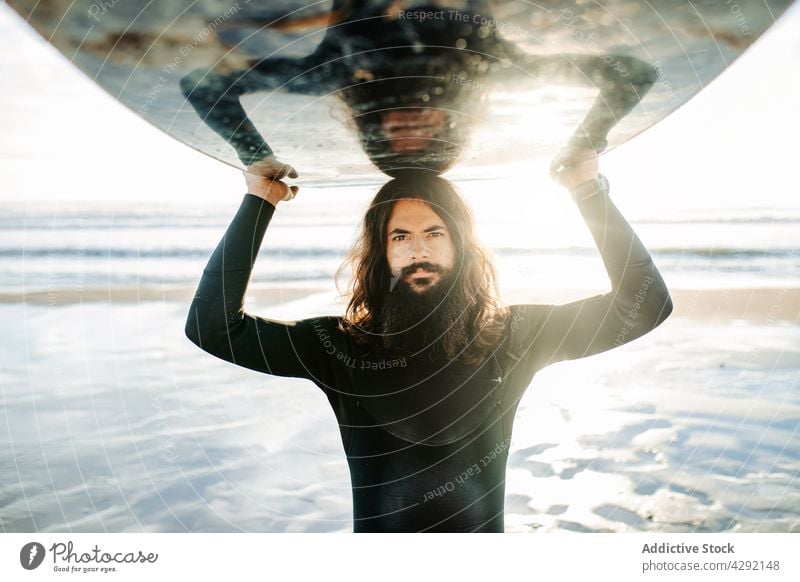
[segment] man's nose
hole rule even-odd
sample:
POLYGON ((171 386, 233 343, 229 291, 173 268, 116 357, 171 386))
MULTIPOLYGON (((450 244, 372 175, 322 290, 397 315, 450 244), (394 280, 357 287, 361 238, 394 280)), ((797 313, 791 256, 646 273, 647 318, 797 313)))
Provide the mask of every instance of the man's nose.
POLYGON ((414 237, 412 240, 410 250, 410 258, 415 259, 429 256, 429 251, 428 247, 426 243, 422 237, 414 237))

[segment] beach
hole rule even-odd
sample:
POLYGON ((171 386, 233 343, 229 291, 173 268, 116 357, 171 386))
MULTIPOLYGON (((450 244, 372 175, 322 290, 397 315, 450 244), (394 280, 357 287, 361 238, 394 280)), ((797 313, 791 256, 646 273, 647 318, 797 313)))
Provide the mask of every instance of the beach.
MULTIPOLYGON (((675 309, 670 317, 723 322, 737 320, 766 324, 777 322, 800 323, 800 288, 781 287, 777 288, 767 288, 672 290, 671 294, 675 309)), ((190 303, 194 293, 194 287, 172 286, 160 288, 100 288, 76 290, 17 292, 0 293, 0 304, 12 304, 22 302, 33 305, 66 305, 76 303, 107 302, 119 304, 157 301, 190 303)), ((248 292, 250 298, 268 304, 289 301, 325 291, 322 286, 310 287, 269 287, 251 288, 248 292)), ((580 290, 566 290, 560 293, 543 294, 530 291, 513 293, 503 299, 507 303, 563 303, 565 297, 576 299, 582 296, 580 290)), ((328 290, 336 302, 337 296, 334 290, 328 290)))
MULTIPOLYGON (((183 329, 191 288, 165 290, 83 290, 1 299, 0 312, 9 325, 3 353, 0 513, 3 532, 63 531, 174 532, 190 531, 309 532, 353 531, 350 481, 335 417, 320 389, 305 380, 272 377, 242 369, 205 354, 185 338, 183 329)), ((643 338, 600 355, 552 365, 536 374, 518 409, 509 455, 506 489, 506 532, 660 531, 665 532, 800 532, 800 453, 797 446, 800 421, 800 328, 796 325, 799 289, 674 290, 675 313, 661 326, 643 338)), ((248 295, 249 312, 281 320, 342 311, 333 289, 253 286, 248 295)), ((508 302, 526 300, 512 293, 508 302)))
MULTIPOLYGON (((768 324, 782 322, 798 324, 800 320, 800 288, 790 287, 779 288, 671 289, 670 293, 674 304, 674 309, 670 317, 693 320, 703 324, 710 322, 725 323, 736 321, 744 321, 755 324, 768 324)), ((578 290, 565 290, 545 294, 532 291, 519 291, 503 298, 507 303, 551 303, 558 304, 589 296, 590 292, 578 290)))

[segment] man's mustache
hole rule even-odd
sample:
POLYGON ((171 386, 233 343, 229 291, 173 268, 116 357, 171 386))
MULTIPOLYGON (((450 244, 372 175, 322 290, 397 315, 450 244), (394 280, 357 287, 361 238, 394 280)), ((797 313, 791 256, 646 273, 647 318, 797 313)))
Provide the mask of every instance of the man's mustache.
POLYGON ((418 269, 422 269, 431 273, 442 273, 445 271, 440 266, 426 261, 418 262, 401 269, 399 276, 391 275, 389 283, 389 292, 393 291, 396 285, 400 280, 404 280, 418 269))
POLYGON ((432 263, 428 262, 418 262, 420 263, 415 263, 404 268, 401 272, 401 276, 405 277, 415 272, 419 269, 422 269, 428 272, 433 273, 440 272, 442 271, 441 267, 432 263))

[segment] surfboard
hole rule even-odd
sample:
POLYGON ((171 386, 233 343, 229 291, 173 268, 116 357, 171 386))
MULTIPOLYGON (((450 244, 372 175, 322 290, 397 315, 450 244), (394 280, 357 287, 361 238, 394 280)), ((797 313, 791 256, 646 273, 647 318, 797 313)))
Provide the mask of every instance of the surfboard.
POLYGON ((6 0, 24 20, 94 82, 142 118, 183 143, 215 159, 238 168, 267 163, 274 156, 295 166, 309 183, 335 181, 338 174, 373 176, 408 168, 424 168, 457 176, 495 175, 504 165, 555 154, 565 146, 593 148, 599 154, 615 148, 668 116, 693 97, 751 46, 791 6, 791 0, 684 1, 647 3, 636 0, 582 1, 438 0, 358 0, 221 2, 217 0, 138 2, 115 0, 6 0))

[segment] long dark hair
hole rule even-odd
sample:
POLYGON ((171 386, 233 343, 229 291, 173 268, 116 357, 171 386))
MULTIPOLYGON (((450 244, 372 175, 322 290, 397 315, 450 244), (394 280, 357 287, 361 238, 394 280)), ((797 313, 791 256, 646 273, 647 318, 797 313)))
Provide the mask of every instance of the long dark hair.
POLYGON ((374 345, 380 342, 379 325, 375 316, 381 312, 383 300, 389 290, 391 273, 387 258, 387 225, 396 201, 403 199, 413 199, 425 201, 443 220, 452 234, 460 274, 454 283, 461 286, 462 296, 473 298, 465 314, 471 327, 468 331, 472 341, 458 354, 447 354, 453 359, 459 359, 470 366, 484 361, 488 351, 496 348, 502 336, 509 310, 499 303, 497 288, 497 274, 490 254, 480 243, 476 235, 474 219, 469 208, 453 184, 432 172, 418 171, 407 171, 385 184, 374 197, 365 215, 360 236, 336 276, 338 286, 339 275, 346 266, 351 265, 352 275, 348 293, 350 297, 341 329, 361 345, 374 345))

